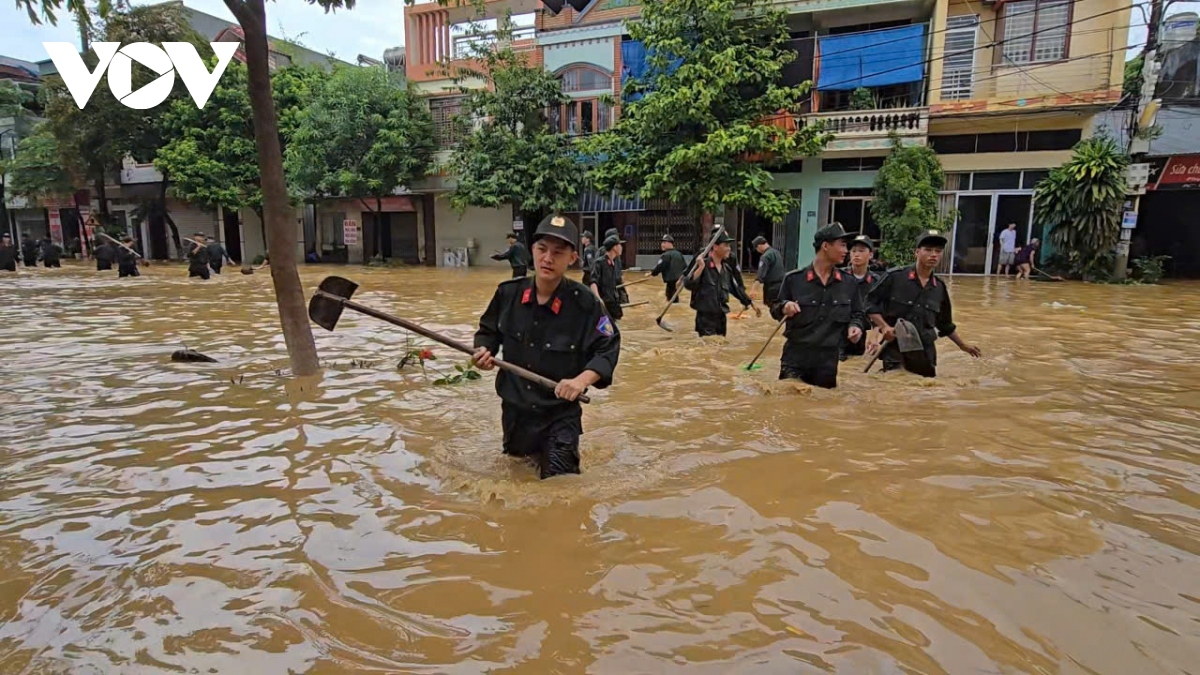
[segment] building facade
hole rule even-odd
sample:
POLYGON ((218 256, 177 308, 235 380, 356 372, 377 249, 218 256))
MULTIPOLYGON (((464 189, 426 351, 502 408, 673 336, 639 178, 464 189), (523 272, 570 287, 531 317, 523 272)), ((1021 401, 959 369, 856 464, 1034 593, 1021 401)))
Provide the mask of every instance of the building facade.
MULTIPOLYGON (((812 259, 811 239, 817 228, 837 220, 849 231, 880 237, 871 213, 872 185, 896 134, 904 144, 930 145, 939 153, 947 178, 941 202, 946 213, 958 210, 946 271, 984 274, 995 271, 998 232, 1017 222, 1022 243, 1033 236, 1032 197, 1035 183, 1068 158, 1073 144, 1095 131, 1095 117, 1120 101, 1131 9, 1123 0, 778 0, 786 12, 796 58, 785 76, 787 84, 813 81, 812 98, 786 125, 821 125, 835 136, 822 154, 775 170, 775 186, 793 192, 799 206, 781 222, 771 222, 748 210, 724 214, 740 240, 742 266, 755 266, 758 257, 747 242, 761 233, 782 251, 789 266, 805 265, 812 259)), ((492 0, 483 22, 510 11, 518 28, 513 46, 529 51, 530 60, 559 75, 570 103, 548 114, 565 134, 602 133, 619 117, 622 83, 644 71, 646 50, 626 33, 627 22, 637 20, 641 4, 633 0, 594 0, 582 7, 529 0, 492 0), (605 93, 618 103, 604 103, 605 93)), ((473 9, 423 4, 405 9, 408 78, 429 97, 446 152, 454 145, 449 122, 458 111, 458 101, 439 61, 461 57, 473 9)), ((575 217, 584 229, 602 231, 615 226, 627 240, 627 263, 645 265, 657 257, 660 235, 671 232, 688 252, 699 248, 704 226, 673 205, 583 191, 575 217)), ((450 212, 443 197, 453 188, 453 176, 441 176, 413 190, 433 195, 436 247, 497 246, 512 225, 512 209, 477 209, 461 217, 450 212)), ((486 255, 472 255, 472 263, 486 261, 486 255)))

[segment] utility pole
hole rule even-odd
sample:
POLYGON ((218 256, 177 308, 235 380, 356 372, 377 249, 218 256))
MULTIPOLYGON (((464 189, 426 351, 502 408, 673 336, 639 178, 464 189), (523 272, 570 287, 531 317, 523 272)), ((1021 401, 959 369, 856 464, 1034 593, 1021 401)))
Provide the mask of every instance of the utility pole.
MULTIPOLYGON (((1143 52, 1143 62, 1139 98, 1130 130, 1127 151, 1134 160, 1140 162, 1149 150, 1149 141, 1137 138, 1140 132, 1151 127, 1157 106, 1154 97, 1160 65, 1158 61, 1159 36, 1163 20, 1164 0, 1151 0, 1151 11, 1147 29, 1147 39, 1143 52)), ((1132 214, 1132 222, 1135 226, 1140 204, 1140 197, 1145 188, 1143 184, 1135 187, 1127 185, 1127 196, 1132 199, 1131 205, 1124 210, 1112 277, 1123 281, 1127 275, 1132 228, 1126 227, 1125 214, 1132 214)))

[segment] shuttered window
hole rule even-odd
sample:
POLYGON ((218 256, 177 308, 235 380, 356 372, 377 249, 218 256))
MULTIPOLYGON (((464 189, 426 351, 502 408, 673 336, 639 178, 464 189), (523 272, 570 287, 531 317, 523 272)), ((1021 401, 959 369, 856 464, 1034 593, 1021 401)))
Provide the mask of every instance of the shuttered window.
POLYGON ((972 99, 975 65, 976 41, 978 32, 979 20, 977 15, 948 17, 945 38, 941 99, 946 100, 965 100, 972 99))

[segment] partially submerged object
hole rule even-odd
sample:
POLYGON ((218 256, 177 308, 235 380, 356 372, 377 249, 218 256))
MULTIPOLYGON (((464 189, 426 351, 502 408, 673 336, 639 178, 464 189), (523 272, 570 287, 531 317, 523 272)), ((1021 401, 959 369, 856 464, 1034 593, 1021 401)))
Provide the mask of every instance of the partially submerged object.
POLYGON ((172 353, 171 359, 173 362, 196 363, 217 363, 216 359, 203 354, 191 349, 181 349, 172 353))

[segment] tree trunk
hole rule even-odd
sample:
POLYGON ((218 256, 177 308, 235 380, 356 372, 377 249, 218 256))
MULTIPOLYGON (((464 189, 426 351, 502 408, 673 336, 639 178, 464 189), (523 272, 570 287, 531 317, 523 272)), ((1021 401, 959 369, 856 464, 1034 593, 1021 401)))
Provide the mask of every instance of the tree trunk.
POLYGON ((182 258, 183 250, 180 235, 176 224, 171 217, 167 205, 166 195, 168 183, 168 178, 165 172, 161 181, 157 208, 155 209, 161 216, 165 224, 169 226, 176 251, 180 252, 182 258))
POLYGON ((376 201, 375 227, 376 235, 376 251, 380 258, 381 262, 384 260, 383 251, 383 245, 384 237, 383 232, 382 205, 381 198, 377 196, 376 201))
POLYGON ((291 364, 292 374, 296 376, 313 375, 319 371, 319 361, 308 317, 303 286, 298 273, 291 219, 288 215, 289 201, 283 172, 281 147, 269 69, 264 0, 225 0, 226 4, 239 21, 244 33, 248 75, 248 87, 252 110, 260 175, 268 250, 271 256, 270 269, 280 315, 281 325, 291 364))

